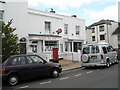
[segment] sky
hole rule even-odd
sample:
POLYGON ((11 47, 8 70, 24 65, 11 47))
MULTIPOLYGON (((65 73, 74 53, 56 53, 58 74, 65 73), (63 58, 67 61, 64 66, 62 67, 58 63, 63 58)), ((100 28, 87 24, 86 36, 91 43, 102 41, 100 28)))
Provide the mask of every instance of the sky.
POLYGON ((108 19, 116 21, 118 21, 118 3, 120 0, 28 0, 28 7, 31 8, 40 10, 45 11, 50 11, 52 7, 54 11, 56 11, 57 14, 67 15, 69 16, 73 15, 77 15, 77 18, 84 19, 85 21, 86 26, 88 26, 94 23, 94 22, 98 22, 100 20, 104 19, 108 19))

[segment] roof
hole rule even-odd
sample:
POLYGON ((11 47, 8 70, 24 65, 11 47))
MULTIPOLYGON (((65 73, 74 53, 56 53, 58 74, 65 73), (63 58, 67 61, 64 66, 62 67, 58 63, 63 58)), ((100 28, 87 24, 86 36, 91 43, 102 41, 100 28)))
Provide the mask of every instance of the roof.
POLYGON ((115 22, 112 20, 101 20, 97 22, 96 22, 89 26, 87 27, 98 26, 96 25, 106 24, 111 25, 111 22, 115 22))
POLYGON ((33 14, 40 15, 41 13, 47 16, 49 15, 53 17, 59 18, 60 19, 64 19, 61 17, 66 17, 75 19, 84 21, 86 20, 78 18, 76 15, 69 16, 67 15, 58 14, 56 13, 52 13, 47 11, 43 11, 31 8, 28 8, 29 11, 28 12, 33 14), (32 11, 32 12, 31 13, 31 11, 32 11), (76 16, 76 17, 75 18, 75 16, 76 16))
POLYGON ((113 33, 113 35, 118 34, 120 34, 120 27, 119 25, 113 33))
POLYGON ((61 36, 49 34, 27 34, 30 36, 39 36, 52 37, 63 37, 61 36))

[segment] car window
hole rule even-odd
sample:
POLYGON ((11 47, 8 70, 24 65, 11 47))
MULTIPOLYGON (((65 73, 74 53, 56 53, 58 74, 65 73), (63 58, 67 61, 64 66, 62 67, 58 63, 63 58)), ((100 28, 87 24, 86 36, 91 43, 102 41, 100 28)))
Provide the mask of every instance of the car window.
POLYGON ((40 64, 41 62, 41 64, 45 62, 39 57, 37 56, 28 56, 27 59, 29 64, 40 64))
POLYGON ((92 46, 91 49, 91 53, 94 54, 96 49, 95 46, 92 46))
POLYGON ((83 50, 83 54, 89 54, 90 50, 89 51, 89 47, 84 47, 83 50))
POLYGON ((100 47, 96 46, 96 53, 99 53, 99 48, 100 47))
POLYGON ((26 60, 25 57, 16 57, 12 59, 11 65, 22 65, 26 64, 26 60))
POLYGON ((106 54, 107 52, 107 51, 106 47, 102 47, 103 53, 106 54))
POLYGON ((113 51, 113 47, 112 46, 108 46, 107 48, 108 52, 112 52, 113 51))

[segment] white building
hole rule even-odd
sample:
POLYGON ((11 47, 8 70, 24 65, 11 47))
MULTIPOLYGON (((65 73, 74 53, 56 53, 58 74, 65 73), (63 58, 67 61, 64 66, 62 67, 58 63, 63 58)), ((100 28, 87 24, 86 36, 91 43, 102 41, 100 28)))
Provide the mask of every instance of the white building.
POLYGON ((116 35, 117 33, 118 41, 118 47, 120 51, 120 0, 118 3, 118 26, 114 32, 113 31, 113 35, 116 35))
POLYGON ((92 38, 91 40, 92 32, 91 28, 86 26, 86 42, 87 44, 92 43, 92 38))
POLYGON ((112 20, 101 20, 98 22, 94 23, 88 27, 91 28, 92 32, 92 36, 90 37, 92 41, 92 43, 96 43, 105 42, 111 44, 114 48, 118 48, 118 43, 117 36, 112 36, 112 34, 118 26, 118 22, 116 22, 112 20))
MULTIPOLYGON (((1 9, 3 16, 3 18, 2 16, 4 22, 8 22, 9 20, 13 19, 13 22, 12 27, 14 27, 16 28, 16 32, 14 33, 17 33, 19 37, 21 45, 21 52, 25 53, 25 52, 29 53, 30 52, 34 53, 47 55, 52 53, 52 48, 54 47, 58 47, 59 49, 59 53, 72 52, 77 52, 82 46, 82 44, 86 42, 85 24, 85 20, 77 18, 75 15, 71 16, 60 15, 55 13, 56 12, 52 10, 49 12, 41 11, 28 8, 28 3, 26 2, 4 2, 6 3, 2 3, 2 7, 1 9), (59 30, 62 30, 62 32, 58 34, 59 33, 55 32, 59 30)), ((48 56, 47 58, 49 58, 48 56)))

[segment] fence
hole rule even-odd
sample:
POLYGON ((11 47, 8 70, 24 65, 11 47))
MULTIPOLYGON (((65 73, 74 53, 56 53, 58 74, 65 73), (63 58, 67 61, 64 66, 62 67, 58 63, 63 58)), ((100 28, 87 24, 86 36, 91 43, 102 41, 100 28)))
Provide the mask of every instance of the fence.
MULTIPOLYGON (((81 62, 81 55, 80 51, 78 52, 69 52, 57 53, 59 54, 59 58, 61 58, 65 60, 77 61, 81 62)), ((50 59, 53 59, 53 57, 52 53, 36 53, 39 55, 44 59, 48 61, 48 63, 50 59)))

